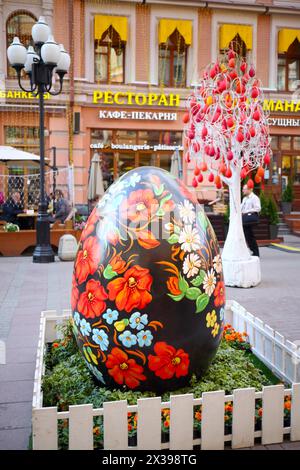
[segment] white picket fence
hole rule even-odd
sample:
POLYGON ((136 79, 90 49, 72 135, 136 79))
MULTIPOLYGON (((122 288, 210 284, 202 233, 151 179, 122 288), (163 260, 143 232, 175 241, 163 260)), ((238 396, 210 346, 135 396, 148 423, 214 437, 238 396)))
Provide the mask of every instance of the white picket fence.
POLYGON ((262 444, 279 443, 288 438, 292 441, 300 440, 300 383, 295 383, 292 378, 299 377, 299 350, 275 332, 235 302, 227 302, 225 319, 239 331, 247 331, 254 346, 254 351, 266 364, 283 377, 291 377, 292 389, 286 389, 281 385, 264 387, 261 393, 252 388, 238 389, 231 395, 225 395, 224 391, 204 392, 201 398, 194 398, 192 394, 170 396, 170 402, 162 402, 160 397, 139 399, 136 405, 129 406, 126 401, 105 402, 103 408, 93 409, 92 405, 82 405, 70 406, 67 412, 58 412, 56 407, 43 408, 41 385, 44 368, 44 359, 45 343, 54 341, 57 337, 56 325, 65 322, 70 315, 70 311, 65 311, 60 316, 54 311, 42 312, 34 389, 32 427, 33 425, 33 450, 47 449, 52 450, 58 449, 58 420, 68 420, 69 442, 69 449, 83 449, 90 450, 94 448, 93 421, 95 417, 103 417, 104 439, 104 449, 114 450, 139 449, 156 450, 160 449, 183 450, 190 450, 199 445, 203 450, 223 449, 226 442, 233 448, 252 447, 256 438, 260 438, 262 444), (129 447, 128 439, 128 413, 137 413, 137 447, 129 447), (161 442, 161 411, 164 407, 170 409, 170 425, 169 442, 161 442), (225 434, 224 419, 224 404, 229 401, 233 402, 232 434, 225 434), (194 407, 202 405, 201 437, 195 436, 193 428, 194 414, 194 407), (291 418, 289 427, 284 425, 284 398, 287 394, 292 396, 291 418), (261 430, 255 431, 255 404, 258 399, 262 400, 263 413, 261 430))
POLYGON ((249 337, 250 344, 255 355, 267 365, 269 369, 273 371, 275 375, 290 384, 300 382, 300 346, 286 339, 278 332, 265 323, 260 319, 250 313, 236 301, 228 301, 226 305, 225 321, 231 324, 237 331, 241 332, 246 331, 249 337))

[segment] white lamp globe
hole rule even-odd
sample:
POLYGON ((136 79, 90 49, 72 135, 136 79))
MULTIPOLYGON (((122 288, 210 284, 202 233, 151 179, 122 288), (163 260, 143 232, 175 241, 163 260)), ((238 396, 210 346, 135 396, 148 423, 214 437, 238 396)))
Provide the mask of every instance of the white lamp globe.
POLYGON ((38 22, 37 22, 33 25, 31 34, 33 39, 36 44, 41 44, 46 42, 47 41, 50 34, 50 29, 43 16, 40 16, 38 22))
POLYGON ((24 69, 26 73, 30 73, 32 70, 32 65, 35 60, 33 59, 37 59, 38 62, 39 58, 37 54, 35 52, 32 46, 29 46, 27 50, 26 63, 25 61, 24 69))
POLYGON ((10 46, 8 47, 7 51, 7 55, 9 62, 12 66, 19 65, 20 65, 24 66, 26 59, 27 51, 25 47, 21 44, 19 39, 18 37, 14 37, 14 39, 10 46))
POLYGON ((60 49, 58 45, 54 40, 53 36, 51 34, 48 39, 43 45, 41 49, 41 56, 45 64, 54 65, 56 66, 60 58, 60 49))
POLYGON ((69 55, 64 48, 63 44, 61 44, 59 45, 60 51, 60 55, 56 70, 58 72, 63 72, 67 73, 69 71, 70 63, 70 57, 69 55))

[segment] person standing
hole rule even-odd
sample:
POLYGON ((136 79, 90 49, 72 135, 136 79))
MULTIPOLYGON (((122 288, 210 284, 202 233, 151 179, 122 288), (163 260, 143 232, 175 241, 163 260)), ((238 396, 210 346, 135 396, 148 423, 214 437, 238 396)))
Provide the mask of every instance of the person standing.
POLYGON ((243 194, 244 196, 241 205, 242 218, 243 224, 243 228, 247 244, 249 248, 252 252, 254 256, 259 256, 259 250, 255 236, 253 232, 253 227, 259 223, 259 214, 261 210, 261 205, 259 197, 254 193, 252 188, 249 188, 246 183, 243 187, 243 194))

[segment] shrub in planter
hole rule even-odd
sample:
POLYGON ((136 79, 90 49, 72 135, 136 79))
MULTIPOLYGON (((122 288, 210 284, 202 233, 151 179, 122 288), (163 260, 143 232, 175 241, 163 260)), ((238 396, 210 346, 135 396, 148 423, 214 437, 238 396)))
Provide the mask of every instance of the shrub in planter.
POLYGON ((260 216, 268 218, 269 222, 269 236, 271 240, 277 239, 278 234, 278 227, 279 219, 277 206, 274 198, 272 194, 266 195, 264 191, 261 191, 260 194, 261 209, 260 216))
POLYGON ((278 211, 276 203, 272 194, 269 196, 268 203, 268 215, 270 226, 269 225, 270 233, 270 239, 273 240, 277 238, 278 234, 278 226, 279 220, 278 211))
POLYGON ((289 182, 286 187, 282 195, 282 203, 281 201, 282 212, 285 214, 290 214, 292 208, 293 196, 293 187, 291 182, 289 182))
MULTIPOLYGON (((101 408, 106 401, 127 400, 129 405, 136 404, 139 398, 152 397, 156 395, 152 392, 140 392, 126 389, 118 390, 112 390, 99 386, 91 372, 86 368, 84 360, 79 352, 71 331, 71 322, 62 328, 63 339, 48 345, 45 361, 46 368, 42 386, 44 406, 57 406, 59 411, 66 411, 70 405, 92 403, 94 408, 101 408)), ((218 390, 224 390, 226 394, 231 394, 235 388, 253 387, 260 391, 263 385, 278 383, 269 370, 270 377, 259 364, 254 363, 247 334, 236 332, 231 325, 225 325, 223 336, 219 349, 209 369, 200 380, 193 376, 188 386, 171 392, 172 396, 178 394, 193 393, 195 398, 200 398, 203 392, 218 390)), ((138 418, 137 413, 128 413, 128 445, 135 447, 137 443, 137 426, 138 418)), ((94 448, 103 449, 103 417, 95 417, 93 430, 94 440, 94 448)), ((59 449, 68 449, 68 420, 59 420, 58 427, 59 449)), ((169 442, 170 409, 166 408, 162 410, 161 430, 162 434, 162 442, 169 442)), ((201 437, 201 406, 194 406, 194 439, 201 437)), ((224 408, 224 429, 227 434, 231 432, 232 412, 232 403, 227 402, 224 408)), ((162 397, 163 403, 170 400, 170 392, 165 392, 162 397)))

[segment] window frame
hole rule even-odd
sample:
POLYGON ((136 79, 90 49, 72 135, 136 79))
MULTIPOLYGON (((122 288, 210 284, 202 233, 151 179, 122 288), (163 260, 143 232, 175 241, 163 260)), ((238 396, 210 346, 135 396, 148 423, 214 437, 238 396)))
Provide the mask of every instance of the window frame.
MULTIPOLYGON (((13 40, 15 36, 19 37, 21 43, 26 47, 33 45, 33 41, 31 36, 29 36, 22 34, 19 29, 21 24, 18 24, 18 31, 14 33, 9 33, 8 30, 9 22, 14 18, 21 15, 26 15, 33 20, 33 24, 37 22, 37 18, 34 13, 27 10, 19 9, 21 10, 16 10, 11 12, 6 21, 5 28, 6 46, 6 50, 13 40)), ((7 64, 6 78, 11 79, 15 79, 17 76, 15 70, 11 66, 7 58, 6 60, 7 64)))
POLYGON ((119 44, 117 46, 122 48, 123 57, 122 66, 122 81, 115 81, 111 80, 111 49, 116 48, 110 42, 103 39, 109 34, 111 30, 119 36, 119 34, 111 25, 103 34, 101 40, 94 39, 94 82, 104 84, 118 84, 120 85, 125 83, 126 61, 126 41, 119 40, 119 44), (104 81, 97 78, 96 62, 96 53, 98 56, 105 55, 107 56, 107 68, 106 66, 107 77, 104 81), (106 47, 107 50, 106 53, 96 52, 97 42, 99 47, 106 47))
POLYGON ((174 67, 175 57, 174 53, 179 51, 175 44, 173 42, 171 45, 167 45, 167 43, 163 43, 158 45, 158 86, 162 86, 170 88, 187 88, 187 75, 188 63, 187 65, 188 57, 188 51, 189 45, 186 44, 184 39, 177 29, 168 37, 168 41, 175 34, 179 35, 182 39, 183 44, 184 66, 185 64, 184 71, 184 79, 179 86, 179 83, 175 84, 174 73, 174 67), (170 56, 168 60, 169 64, 169 75, 170 79, 168 84, 164 83, 160 76, 160 69, 161 51, 170 51, 170 56))
POLYGON ((289 89, 289 64, 295 61, 299 62, 298 63, 298 80, 300 80, 300 42, 298 41, 299 54, 291 53, 290 55, 288 52, 290 48, 294 43, 295 41, 291 44, 290 44, 289 48, 283 55, 282 53, 277 55, 277 90, 280 92, 286 92, 290 93, 294 91, 289 89), (284 88, 282 89, 278 88, 278 71, 280 67, 285 69, 285 79, 284 88), (279 59, 283 59, 286 61, 285 62, 284 66, 280 64, 279 63, 279 59))

